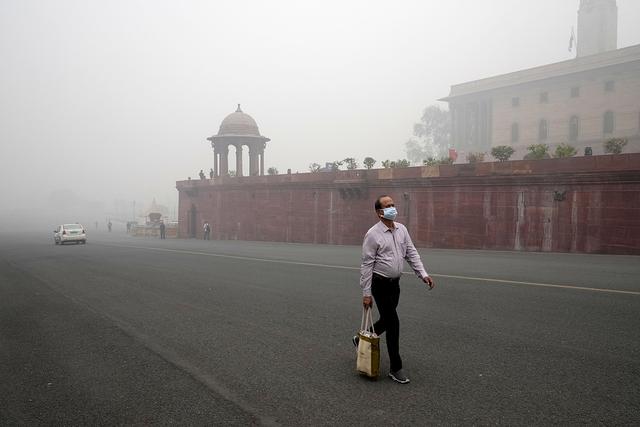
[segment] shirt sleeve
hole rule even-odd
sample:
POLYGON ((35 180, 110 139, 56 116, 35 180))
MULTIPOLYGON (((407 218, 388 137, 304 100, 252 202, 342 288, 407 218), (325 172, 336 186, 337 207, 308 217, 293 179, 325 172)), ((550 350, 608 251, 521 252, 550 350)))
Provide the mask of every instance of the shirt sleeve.
POLYGON ((428 276, 428 274, 421 260, 420 256, 415 247, 411 239, 407 230, 405 228, 407 246, 406 250, 405 259, 417 276, 421 279, 428 276))
POLYGON ((362 261, 360 269, 360 285, 364 296, 371 296, 371 287, 372 275, 376 257, 377 245, 375 238, 371 234, 367 234, 364 239, 362 251, 362 261))

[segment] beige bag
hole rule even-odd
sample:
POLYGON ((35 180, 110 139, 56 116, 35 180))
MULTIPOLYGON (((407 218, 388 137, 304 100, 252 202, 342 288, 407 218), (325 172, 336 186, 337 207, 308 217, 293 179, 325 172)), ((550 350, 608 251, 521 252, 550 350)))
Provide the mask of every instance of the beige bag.
POLYGON ((361 324, 361 329, 358 334, 359 338, 357 357, 357 370, 362 374, 372 378, 377 378, 379 374, 380 357, 379 338, 373 329, 372 311, 371 307, 367 308, 363 308, 363 312, 361 324), (369 332, 369 326, 373 332, 369 332))

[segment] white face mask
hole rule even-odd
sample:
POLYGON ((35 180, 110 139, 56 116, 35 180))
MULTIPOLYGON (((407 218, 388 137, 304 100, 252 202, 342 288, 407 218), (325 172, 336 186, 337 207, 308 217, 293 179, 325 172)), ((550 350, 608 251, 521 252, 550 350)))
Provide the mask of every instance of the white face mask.
POLYGON ((385 219, 393 221, 397 216, 397 212, 396 208, 392 206, 393 207, 389 207, 382 209, 383 213, 382 217, 385 219))

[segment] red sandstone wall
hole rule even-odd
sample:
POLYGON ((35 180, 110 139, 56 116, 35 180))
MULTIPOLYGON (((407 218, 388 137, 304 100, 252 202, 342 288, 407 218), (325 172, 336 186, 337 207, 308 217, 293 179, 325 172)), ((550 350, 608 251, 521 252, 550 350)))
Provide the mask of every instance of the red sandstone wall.
POLYGON ((212 238, 341 244, 360 244, 367 229, 376 222, 372 204, 379 194, 388 194, 393 197, 400 212, 398 220, 407 225, 416 245, 425 247, 631 254, 640 254, 640 154, 460 165, 330 173, 283 175, 272 177, 220 178, 213 180, 177 182, 179 193, 179 236, 189 238, 190 210, 195 207, 197 237, 202 237, 202 225, 206 219, 212 226, 212 238))

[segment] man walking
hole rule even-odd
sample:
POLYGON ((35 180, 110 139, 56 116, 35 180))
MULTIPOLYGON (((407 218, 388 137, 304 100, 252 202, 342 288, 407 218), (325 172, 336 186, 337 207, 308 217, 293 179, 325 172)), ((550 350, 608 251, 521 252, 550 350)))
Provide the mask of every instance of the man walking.
POLYGON ((159 225, 160 237, 161 239, 165 239, 166 237, 166 227, 162 219, 159 225))
MULTIPOLYGON (((399 351, 399 320, 396 310, 399 301, 400 291, 399 282, 404 265, 403 260, 407 261, 418 277, 431 289, 436 285, 426 271, 405 226, 394 221, 397 215, 397 211, 393 199, 386 195, 378 197, 375 203, 375 211, 380 221, 368 230, 365 236, 363 245, 360 283, 363 294, 363 304, 365 308, 372 307, 374 299, 380 315, 379 320, 373 325, 375 332, 379 335, 386 332, 386 338, 387 348, 390 360, 390 370, 389 377, 398 383, 405 384, 409 382, 409 378, 403 370, 402 361, 399 351)), ((352 341, 357 348, 359 339, 356 335, 352 341)))
POLYGON ((204 234, 203 239, 206 240, 210 240, 210 236, 211 228, 208 222, 205 222, 204 226, 203 227, 204 234))

